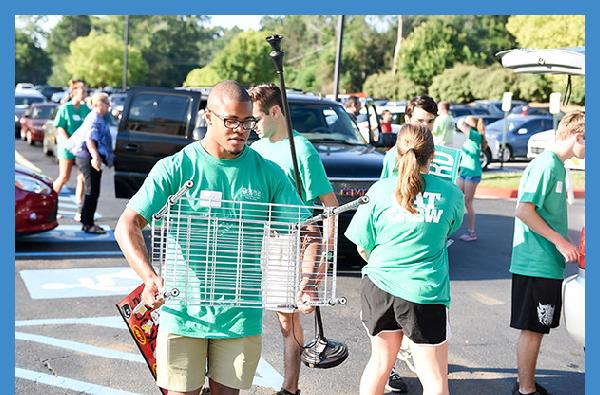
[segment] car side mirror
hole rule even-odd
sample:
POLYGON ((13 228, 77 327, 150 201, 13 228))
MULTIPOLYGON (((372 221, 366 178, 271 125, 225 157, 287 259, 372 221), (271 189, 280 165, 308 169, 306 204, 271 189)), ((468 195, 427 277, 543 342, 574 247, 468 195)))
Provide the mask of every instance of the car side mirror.
POLYGON ((522 135, 528 134, 528 129, 526 128, 520 128, 519 130, 518 128, 517 134, 522 135))

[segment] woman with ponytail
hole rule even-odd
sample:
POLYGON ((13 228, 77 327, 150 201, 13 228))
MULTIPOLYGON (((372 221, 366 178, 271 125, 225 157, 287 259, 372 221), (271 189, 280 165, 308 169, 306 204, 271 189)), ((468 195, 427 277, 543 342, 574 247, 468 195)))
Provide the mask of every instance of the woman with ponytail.
POLYGON ((463 122, 459 122, 458 127, 465 135, 466 139, 462 147, 462 151, 459 177, 457 180, 457 184, 464 194, 465 203, 467 214, 467 232, 460 236, 460 239, 464 241, 473 241, 477 240, 477 236, 475 232, 475 213, 473 205, 473 198, 478 185, 481 180, 482 170, 480 159, 481 151, 487 149, 487 142, 485 138, 485 128, 482 120, 474 116, 468 116, 463 122))
POLYGON ((464 212, 464 197, 457 186, 441 178, 428 174, 430 164, 434 156, 433 136, 426 126, 406 123, 401 127, 396 144, 398 175, 379 180, 369 190, 370 203, 359 207, 345 234, 357 247, 359 253, 368 263, 362 270, 361 291, 361 319, 370 337, 372 352, 360 382, 360 395, 383 394, 385 385, 404 336, 414 343, 411 347, 417 373, 425 395, 448 395, 448 309, 450 301, 449 269, 446 242, 447 237, 461 225, 464 212))

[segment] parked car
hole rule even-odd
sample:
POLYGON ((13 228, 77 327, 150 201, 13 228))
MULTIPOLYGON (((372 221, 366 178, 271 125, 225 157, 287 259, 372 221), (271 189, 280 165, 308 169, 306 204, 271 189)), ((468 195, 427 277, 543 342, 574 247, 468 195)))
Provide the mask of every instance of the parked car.
POLYGON ((520 106, 516 106, 511 109, 510 114, 515 114, 524 116, 529 115, 546 115, 550 114, 548 107, 540 107, 536 106, 536 107, 528 105, 522 105, 520 106))
POLYGON ((45 101, 45 97, 41 93, 36 90, 32 88, 16 88, 15 91, 15 137, 19 136, 20 132, 20 119, 21 117, 29 107, 32 103, 41 103, 45 101))
POLYGON ((66 91, 67 87, 48 85, 39 85, 34 88, 44 95, 47 101, 51 101, 53 94, 57 92, 62 92, 66 91))
POLYGON ((487 109, 483 107, 474 106, 470 105, 458 104, 450 104, 449 109, 450 114, 453 118, 457 118, 461 116, 473 115, 477 116, 490 115, 487 109))
POLYGON ((43 142, 44 138, 44 126, 48 120, 54 119, 54 118, 58 105, 53 103, 44 102, 46 103, 35 103, 31 105, 29 109, 26 110, 20 120, 20 135, 22 140, 27 141, 30 145, 34 145, 37 142, 43 142))
MULTIPOLYGON (((509 115, 508 119, 508 127, 506 135, 506 148, 504 160, 516 158, 527 158, 527 142, 530 137, 538 133, 552 128, 553 118, 549 113, 548 115, 529 115, 525 116, 517 115, 509 115)), ((486 129, 486 136, 493 137, 501 144, 504 125, 505 121, 502 119, 488 125, 486 129)))
POLYGON ((67 93, 67 91, 65 90, 63 91, 54 92, 51 96, 50 102, 51 101, 55 103, 60 103, 61 101, 67 93))
POLYGON ((566 330, 573 339, 581 346, 585 348, 585 271, 586 267, 585 256, 585 227, 581 229, 580 237, 578 267, 578 273, 567 278, 563 282, 562 290, 563 306, 563 313, 566 330))
POLYGON ((109 96, 110 104, 111 109, 118 111, 120 114, 123 110, 124 104, 127 97, 127 93, 114 93, 109 96))
MULTIPOLYGON (((128 92, 128 98, 119 124, 115 153, 115 192, 117 198, 129 198, 139 189, 153 165, 161 158, 174 154, 186 145, 202 138, 207 130, 201 116, 206 106, 207 90, 202 91, 162 88, 136 88, 128 92)), ((384 154, 377 151, 375 146, 363 140, 356 126, 341 104, 335 101, 308 94, 288 93, 288 100, 293 127, 313 143, 319 154, 340 205, 366 194, 367 189, 380 177, 384 154)), ((349 212, 340 216, 339 237, 340 254, 357 258, 355 246, 343 234, 353 213, 349 212)), ((251 139, 257 139, 256 135, 252 132, 251 139)))
MULTIPOLYGON (((476 100, 470 105, 474 105, 481 108, 485 108, 491 116, 504 117, 504 112, 502 109, 502 100, 476 100)), ((527 102, 519 100, 512 100, 511 109, 517 106, 522 106, 527 105, 527 102)))
POLYGON ((15 163, 15 231, 16 235, 21 235, 51 230, 58 226, 56 218, 58 207, 58 194, 52 190, 52 180, 44 175, 22 165, 15 163))

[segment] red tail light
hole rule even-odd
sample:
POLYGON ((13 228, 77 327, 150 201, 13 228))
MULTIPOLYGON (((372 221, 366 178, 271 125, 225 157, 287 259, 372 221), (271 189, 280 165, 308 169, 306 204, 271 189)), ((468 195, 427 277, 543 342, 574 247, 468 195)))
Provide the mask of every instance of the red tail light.
POLYGON ((583 227, 580 235, 579 254, 578 266, 582 269, 585 269, 585 227, 583 227))

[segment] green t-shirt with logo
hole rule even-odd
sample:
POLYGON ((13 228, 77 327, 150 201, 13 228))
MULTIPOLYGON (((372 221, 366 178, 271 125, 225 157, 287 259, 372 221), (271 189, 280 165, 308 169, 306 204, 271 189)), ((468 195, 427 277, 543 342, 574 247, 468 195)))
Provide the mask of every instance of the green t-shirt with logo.
POLYGON ((443 304, 449 307, 450 297, 449 267, 446 242, 447 237, 459 228, 463 220, 464 208, 464 196, 457 186, 438 177, 430 175, 423 175, 426 190, 415 199, 416 214, 410 214, 397 203, 394 195, 398 177, 390 177, 379 180, 368 191, 369 203, 359 207, 344 235, 353 242, 371 253, 368 262, 362 271, 363 276, 367 275, 379 288, 391 294, 414 303, 425 304, 443 304))
POLYGON ((471 127, 468 138, 463 142, 460 169, 460 177, 482 177, 482 169, 480 159, 482 142, 483 140, 481 134, 471 127))
MULTIPOLYGON (((174 243, 167 261, 178 259, 187 254, 189 258, 189 269, 176 274, 175 283, 188 280, 194 287, 205 278, 206 261, 213 262, 211 256, 217 256, 215 269, 221 276, 213 276, 220 285, 216 285, 220 299, 228 299, 231 295, 221 289, 235 289, 235 282, 229 283, 222 279, 231 278, 232 263, 236 261, 238 251, 244 251, 241 263, 251 271, 247 275, 260 279, 260 253, 264 230, 262 221, 267 219, 268 207, 259 203, 273 203, 302 206, 301 200, 283 172, 275 163, 264 159, 256 152, 246 147, 237 158, 225 160, 209 155, 199 141, 187 146, 177 153, 161 160, 154 166, 139 191, 132 197, 127 206, 135 211, 151 223, 153 214, 159 212, 166 203, 169 196, 178 192, 187 180, 192 180, 194 185, 184 196, 192 198, 211 198, 220 201, 252 202, 258 204, 243 206, 248 208, 240 209, 237 204, 225 202, 221 204, 204 200, 190 200, 187 207, 181 203, 183 213, 193 212, 197 233, 190 235, 190 240, 201 240, 191 247, 174 243), (216 237, 227 242, 211 244, 201 237, 216 237), (228 219, 217 223, 201 219, 210 217, 210 215, 228 219), (203 222, 212 228, 210 233, 201 231, 203 222), (246 218, 246 222, 236 222, 229 219, 246 218)), ((183 336, 207 338, 231 338, 257 335, 261 333, 262 321, 262 308, 214 306, 201 306, 181 301, 174 305, 170 303, 161 307, 161 329, 183 336)), ((288 209, 303 211, 296 217, 281 214, 281 221, 297 222, 298 217, 305 218, 308 214, 305 209, 296 207, 288 209)), ((260 302, 260 287, 256 290, 256 301, 260 302)), ((173 240, 175 227, 166 238, 173 240)), ((279 220, 273 212, 273 220, 279 220)), ((182 214, 181 219, 188 219, 182 214)))
MULTIPOLYGON (((567 206, 566 201, 566 171, 563 163, 554 152, 547 150, 531 161, 525 170, 521 179, 518 194, 518 202, 526 202, 534 204, 537 212, 550 228, 567 238, 568 234, 567 206)), ((560 279, 564 278, 565 259, 553 244, 541 235, 529 229, 527 225, 517 218, 515 220, 512 254, 510 272, 522 275, 554 279, 560 279)))
MULTIPOLYGON (((308 205, 312 205, 317 198, 333 191, 318 153, 310 141, 296 131, 293 132, 302 189, 302 199, 308 205)), ((267 138, 260 139, 249 146, 261 155, 261 156, 278 164, 283 170, 294 187, 295 185, 294 171, 290 149, 289 140, 286 136, 283 140, 272 142, 267 138)))
POLYGON ((437 145, 451 146, 453 142, 453 138, 455 127, 454 120, 451 115, 441 115, 435 118, 432 132, 434 139, 434 143, 437 145))

